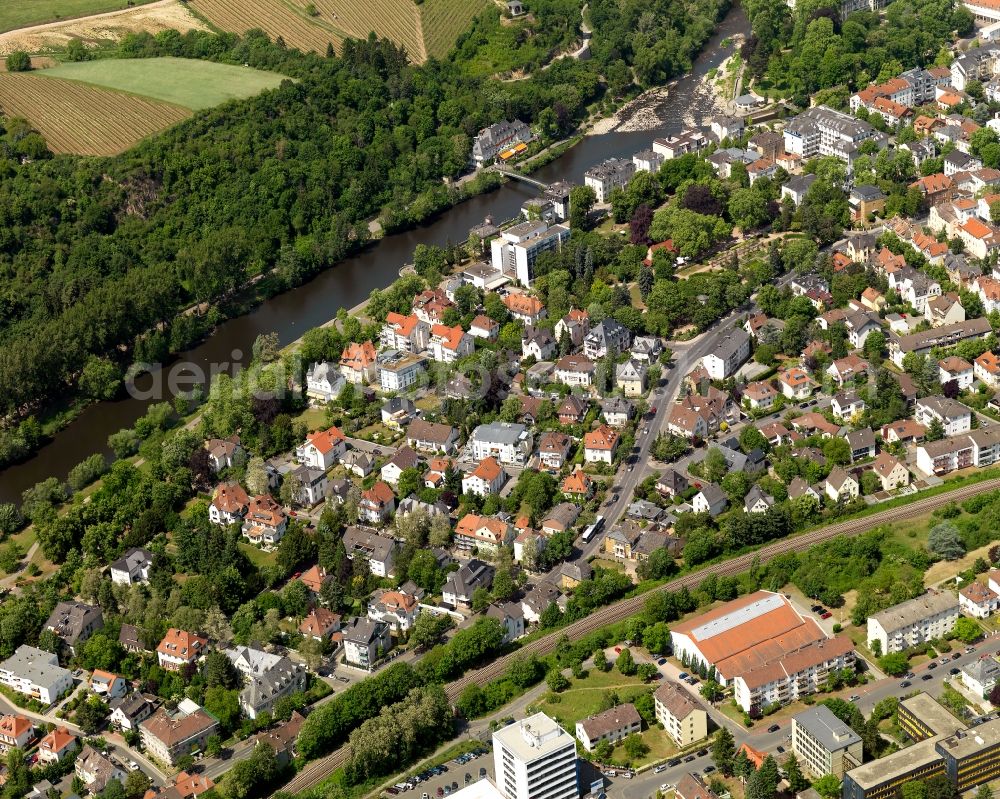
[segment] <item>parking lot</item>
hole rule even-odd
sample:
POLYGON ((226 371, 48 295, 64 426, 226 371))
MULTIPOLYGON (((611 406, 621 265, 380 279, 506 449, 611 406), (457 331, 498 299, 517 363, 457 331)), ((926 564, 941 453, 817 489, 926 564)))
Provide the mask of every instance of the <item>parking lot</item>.
POLYGON ((385 793, 391 796, 407 793, 411 797, 423 799, 440 799, 486 776, 493 777, 493 760, 491 747, 483 745, 475 750, 475 756, 465 755, 419 773, 405 782, 400 782, 386 789, 385 793))

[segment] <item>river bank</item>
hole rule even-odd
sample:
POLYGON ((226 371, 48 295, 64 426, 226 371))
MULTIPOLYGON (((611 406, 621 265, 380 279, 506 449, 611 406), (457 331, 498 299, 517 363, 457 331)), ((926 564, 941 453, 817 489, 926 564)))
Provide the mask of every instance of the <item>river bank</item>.
MULTIPOLYGON (((398 278, 400 267, 410 262, 417 244, 445 246, 468 239, 468 230, 486 218, 508 219, 517 215, 524 201, 537 195, 537 190, 521 182, 508 181, 493 191, 468 197, 431 219, 405 230, 390 233, 333 267, 325 269, 300 286, 263 299, 246 312, 220 323, 206 340, 175 357, 174 363, 185 363, 207 374, 225 364, 230 372, 247 364, 254 339, 262 333, 277 332, 282 347, 300 338, 306 330, 329 323, 340 308, 353 308, 368 298, 372 289, 385 287, 398 278)), ((717 68, 727 54, 719 43, 750 28, 742 7, 736 6, 722 20, 689 74, 670 84, 658 116, 665 121, 658 127, 638 132, 617 131, 612 135, 588 135, 558 144, 568 148, 550 161, 539 154, 539 163, 532 163, 532 176, 547 184, 561 179, 580 184, 587 169, 611 157, 630 158, 634 153, 649 147, 653 135, 671 135, 690 125, 684 118, 704 124, 719 111, 703 80, 709 71, 717 68)), ((30 459, 0 472, 0 502, 20 502, 22 491, 51 476, 63 479, 75 463, 96 452, 108 453, 107 436, 133 424, 152 403, 171 399, 166 396, 147 399, 124 398, 90 405, 30 459)))

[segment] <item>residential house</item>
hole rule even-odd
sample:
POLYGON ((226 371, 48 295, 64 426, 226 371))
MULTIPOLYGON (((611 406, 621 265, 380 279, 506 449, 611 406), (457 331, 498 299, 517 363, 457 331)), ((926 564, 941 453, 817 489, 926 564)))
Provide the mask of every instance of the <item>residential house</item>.
POLYGON ((95 669, 92 674, 90 680, 90 688, 92 692, 100 696, 105 696, 108 700, 119 698, 125 695, 130 687, 128 682, 124 677, 99 669, 95 669))
POLYGON ((404 633, 411 628, 420 612, 420 602, 425 592, 409 581, 397 590, 377 590, 368 605, 368 618, 374 621, 380 621, 389 624, 390 628, 404 633))
POLYGON ((691 499, 692 510, 696 513, 708 513, 711 517, 715 517, 724 511, 728 503, 727 495, 717 484, 702 482, 700 491, 691 499))
POLYGON ((589 410, 590 404, 587 400, 576 394, 570 393, 562 402, 556 410, 557 416, 561 425, 568 425, 579 424, 583 422, 589 410))
POLYGON ((648 370, 646 363, 632 359, 622 364, 618 364, 616 368, 616 386, 628 397, 640 397, 646 393, 646 382, 648 370))
POLYGON ((454 303, 449 298, 446 292, 440 288, 425 289, 415 296, 412 303, 412 310, 417 317, 431 326, 443 323, 445 313, 450 309, 455 308, 454 303))
POLYGON ((535 297, 521 293, 509 293, 503 297, 503 302, 514 319, 522 322, 526 325, 536 325, 543 319, 547 317, 547 311, 543 303, 535 297))
POLYGON ((427 349, 430 337, 430 325, 413 314, 407 316, 391 311, 386 318, 386 323, 381 332, 380 338, 383 348, 390 350, 396 350, 406 353, 415 354, 427 349))
POLYGON ((914 416, 915 421, 927 428, 935 421, 940 422, 946 436, 953 436, 970 430, 972 411, 966 406, 956 400, 950 399, 940 395, 932 395, 917 400, 914 416))
POLYGON ((793 500, 803 496, 811 496, 818 504, 821 499, 820 493, 806 482, 802 477, 796 475, 788 485, 787 490, 789 499, 793 500))
POLYGON ((555 381, 571 386, 583 386, 588 387, 592 385, 594 381, 596 366, 593 361, 581 355, 570 355, 560 358, 555 365, 555 381))
POLYGON ((469 334, 475 338, 481 338, 487 341, 494 341, 498 337, 500 329, 499 323, 487 316, 483 315, 478 315, 473 320, 469 329, 469 334))
POLYGON ((470 608, 474 591, 480 588, 488 591, 491 587, 495 571, 494 567, 480 560, 473 558, 455 571, 449 572, 442 590, 442 603, 453 608, 470 608))
POLYGON ((973 370, 974 377, 986 385, 994 389, 1000 386, 1000 358, 990 350, 983 353, 974 361, 973 370))
POLYGON ((378 357, 378 366, 379 384, 382 391, 387 392, 396 392, 403 391, 416 384, 425 370, 426 358, 422 355, 412 354, 396 349, 383 351, 378 357))
POLYGON ((613 463, 620 437, 619 433, 606 424, 602 424, 594 430, 584 434, 584 460, 588 463, 595 463, 599 462, 609 464, 613 463))
POLYGON ((193 664, 207 652, 208 639, 196 634, 174 628, 170 628, 157 647, 157 656, 159 665, 163 668, 170 671, 177 671, 193 664))
POLYGON ((392 486, 398 485, 402 473, 409 469, 418 469, 420 465, 420 457, 415 450, 408 446, 404 446, 399 448, 380 470, 381 479, 392 486))
POLYGON ((798 207, 805 198, 809 188, 816 179, 816 175, 812 174, 805 174, 801 175, 791 175, 781 188, 781 200, 783 201, 786 197, 790 199, 794 206, 798 207))
POLYGON ((507 479, 507 475, 503 468, 494 457, 487 457, 480 461, 478 465, 463 478, 462 483, 463 493, 484 496, 499 493, 507 479))
POLYGON ((861 460, 875 456, 876 448, 876 443, 874 434, 870 427, 852 431, 845 436, 851 451, 851 455, 852 463, 861 460))
POLYGON ((864 413, 866 405, 864 400, 856 391, 843 391, 834 395, 831 402, 831 410, 835 419, 844 423, 849 422, 864 413))
POLYGON ((655 336, 638 336, 633 339, 630 351, 632 359, 642 361, 648 364, 654 363, 661 355, 664 349, 661 339, 655 336))
POLYGON ((986 698, 1000 679, 1000 664, 994 658, 980 658, 973 661, 962 667, 961 680, 963 684, 974 696, 986 698))
POLYGON ((689 487, 689 482, 683 475, 674 469, 669 468, 660 474, 656 484, 657 491, 664 496, 674 498, 684 493, 689 487))
POLYGON ((348 526, 342 538, 348 557, 352 559, 359 556, 366 560, 372 574, 377 577, 390 577, 393 573, 396 544, 395 540, 387 536, 381 535, 373 531, 353 526, 348 526))
POLYGON ((537 361, 547 360, 556 352, 557 344, 551 333, 543 328, 538 328, 529 325, 525 327, 522 336, 522 359, 533 358, 537 361))
POLYGON ((304 692, 307 686, 307 671, 303 664, 294 662, 285 656, 246 646, 237 646, 224 652, 244 679, 244 685, 239 696, 240 708, 249 719, 256 719, 263 713, 273 714, 275 705, 281 698, 304 692))
POLYGON ((210 467, 215 474, 225 469, 231 468, 243 461, 245 457, 245 452, 242 447, 239 435, 234 435, 225 439, 208 439, 203 446, 208 453, 210 467))
POLYGON ((617 188, 624 189, 636 173, 636 167, 634 162, 617 158, 610 158, 586 171, 584 177, 585 185, 590 187, 594 190, 598 203, 609 203, 612 191, 617 188))
POLYGON ((497 551, 500 547, 510 543, 513 537, 513 530, 510 524, 502 520, 468 513, 456 524, 454 542, 457 549, 467 551, 475 550, 489 553, 497 551))
POLYGON ((600 742, 606 741, 613 746, 628 737, 641 731, 642 721, 634 705, 630 703, 624 703, 590 716, 577 722, 576 727, 576 737, 587 752, 592 752, 600 742))
POLYGON ((938 362, 939 372, 939 382, 943 385, 953 380, 959 390, 965 390, 972 386, 974 377, 973 366, 966 360, 957 356, 948 356, 938 362))
POLYGON ((36 737, 34 725, 26 716, 9 714, 0 718, 0 751, 6 752, 15 747, 25 752, 36 737))
POLYGON ((373 472, 376 464, 375 457, 368 453, 361 450, 350 450, 344 457, 342 461, 343 465, 348 472, 362 478, 366 477, 373 472))
POLYGON ((541 523, 542 531, 550 536, 571 529, 582 509, 576 504, 569 502, 563 502, 556 505, 548 511, 541 523))
POLYGON ((882 452, 877 457, 872 465, 874 473, 878 476, 884 491, 891 491, 910 483, 910 473, 906 466, 895 457, 886 452, 882 452))
POLYGON ((407 444, 417 450, 423 452, 453 454, 457 449, 459 435, 456 429, 447 425, 417 419, 407 425, 406 434, 407 444))
POLYGON ((931 640, 944 637, 950 633, 959 615, 959 602, 950 592, 926 594, 893 606, 869 616, 867 622, 867 638, 870 647, 878 644, 883 654, 898 652, 931 640))
POLYGON ((185 756, 204 750, 208 739, 219 732, 219 722, 190 699, 184 699, 178 705, 176 711, 169 713, 163 708, 158 709, 151 717, 140 723, 139 727, 144 748, 149 755, 166 764, 172 766, 185 756))
POLYGON ((491 456, 502 464, 524 466, 531 456, 533 449, 533 438, 531 432, 522 424, 502 422, 495 422, 477 426, 470 437, 468 449, 473 460, 482 460, 491 456))
POLYGON ((869 365, 865 360, 852 353, 840 359, 836 360, 827 368, 826 373, 842 387, 846 382, 866 373, 869 365))
POLYGON ((619 397, 613 397, 601 401, 601 408, 602 414, 606 422, 613 427, 625 427, 635 412, 635 407, 630 400, 619 397))
POLYGON ((793 400, 800 400, 808 398, 813 393, 814 385, 809 373, 800 367, 792 367, 780 371, 778 375, 778 381, 781 387, 782 394, 786 397, 793 400))
POLYGON ((584 339, 584 353, 586 357, 595 360, 602 358, 609 354, 616 356, 621 353, 627 351, 630 345, 632 336, 631 331, 613 319, 607 318, 591 329, 584 339))
POLYGON ((74 768, 75 776, 81 780, 91 794, 95 796, 104 792, 110 782, 117 781, 124 784, 127 774, 109 758, 86 743, 74 762, 74 768))
POLYGON ((122 624, 120 629, 119 638, 119 642, 126 651, 135 653, 148 651, 148 648, 142 640, 137 627, 133 625, 126 624, 122 624))
POLYGON ((340 631, 341 616, 323 607, 314 607, 299 626, 298 631, 305 637, 323 641, 328 640, 336 633, 340 631))
POLYGON ((66 727, 56 727, 41 739, 38 748, 38 760, 43 765, 49 765, 63 761, 67 756, 77 749, 79 745, 77 737, 68 731, 66 727))
POLYGON ((380 480, 375 483, 371 488, 362 492, 358 508, 359 519, 373 525, 380 525, 386 522, 395 509, 395 496, 391 487, 386 483, 380 480))
POLYGON ((156 698, 137 692, 128 696, 114 700, 110 704, 110 711, 109 722, 115 728, 126 731, 138 731, 138 727, 141 722, 150 717, 155 710, 158 702, 156 698))
POLYGON ((555 471, 561 469, 568 457, 573 444, 573 439, 568 435, 557 432, 547 432, 542 434, 539 441, 539 457, 542 465, 547 469, 555 471))
POLYGON ((974 618, 984 619, 993 614, 1000 606, 1000 596, 986 585, 975 580, 959 590, 959 607, 960 611, 974 618))
POLYGON ((347 451, 347 445, 346 438, 339 428, 333 426, 326 430, 313 432, 307 435, 305 442, 296 449, 296 457, 301 463, 314 468, 324 470, 330 469, 347 451))
POLYGON ((388 623, 360 617, 355 619, 343 629, 343 641, 346 663, 370 671, 374 665, 391 649, 390 629, 388 623))
POLYGON ((507 602, 502 605, 491 604, 485 615, 498 621, 505 628, 504 643, 509 643, 522 637, 525 633, 525 624, 524 615, 520 603, 514 602, 507 602))
POLYGON ((744 501, 744 511, 747 513, 765 513, 775 505, 775 501, 774 497, 765 493, 758 485, 754 485, 747 494, 744 501))
POLYGON ((288 518, 277 501, 267 494, 252 498, 249 504, 247 514, 242 525, 242 534, 252 542, 269 548, 277 545, 287 530, 288 518))
POLYGON ((436 361, 446 363, 452 363, 474 352, 474 338, 464 331, 460 325, 450 327, 436 323, 431 329, 429 347, 432 358, 436 361))
POLYGON ((860 487, 858 481, 841 467, 835 466, 825 481, 825 491, 828 497, 835 502, 854 500, 860 495, 860 487))
POLYGON ((341 373, 348 383, 361 384, 373 382, 377 376, 377 353, 374 345, 370 340, 362 343, 351 342, 343 350, 339 364, 341 373))
POLYGON ((240 524, 247 512, 249 504, 249 497, 244 489, 237 482, 228 482, 218 485, 214 493, 212 502, 209 507, 209 519, 215 524, 227 526, 233 524, 240 524))
POLYGON ((113 584, 122 585, 142 584, 148 582, 150 569, 153 559, 152 553, 142 548, 131 548, 120 558, 112 563, 110 567, 110 575, 113 584))
POLYGON ((965 310, 957 294, 951 292, 927 299, 924 315, 933 328, 964 322, 966 318, 965 310))
POLYGON ((347 383, 337 366, 331 363, 314 363, 306 374, 306 396, 312 404, 324 405, 337 399, 347 383))
POLYGON ((584 500, 588 498, 592 495, 594 488, 593 482, 589 476, 579 467, 564 479, 561 486, 561 493, 568 497, 574 498, 578 500, 584 500))
POLYGON ((59 601, 45 623, 44 629, 53 632, 70 652, 75 652, 77 645, 85 643, 92 635, 104 627, 103 613, 100 607, 74 601, 59 601))

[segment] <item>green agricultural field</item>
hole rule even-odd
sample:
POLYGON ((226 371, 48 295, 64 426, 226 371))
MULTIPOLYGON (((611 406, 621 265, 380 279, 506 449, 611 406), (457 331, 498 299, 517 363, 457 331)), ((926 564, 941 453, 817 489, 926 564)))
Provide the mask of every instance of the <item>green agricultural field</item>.
POLYGON ((242 99, 276 87, 287 78, 275 73, 193 59, 167 57, 144 59, 105 59, 67 64, 33 73, 38 75, 80 82, 133 94, 178 105, 194 111, 212 107, 232 99, 242 99))
MULTIPOLYGON (((34 25, 126 9, 130 5, 124 0, 3 0, 0 4, 0 33, 34 25)), ((132 5, 142 5, 153 0, 133 0, 132 5)))

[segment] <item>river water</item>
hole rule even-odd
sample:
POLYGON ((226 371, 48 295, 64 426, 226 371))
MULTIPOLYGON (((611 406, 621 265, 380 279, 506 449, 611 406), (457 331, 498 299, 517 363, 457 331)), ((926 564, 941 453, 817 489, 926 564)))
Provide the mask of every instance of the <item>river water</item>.
MULTIPOLYGON (((221 324, 209 339, 177 359, 197 364, 208 374, 211 364, 248 362, 252 344, 259 334, 275 331, 283 346, 332 318, 341 307, 350 309, 367 298, 373 288, 388 286, 397 276, 401 266, 411 261, 414 248, 420 243, 442 245, 466 241, 469 229, 489 215, 500 221, 514 217, 525 200, 539 193, 527 184, 511 181, 496 191, 472 199, 454 207, 426 226, 388 236, 362 253, 325 270, 305 285, 270 299, 246 315, 221 324)), ((585 170, 611 157, 630 158, 635 152, 649 147, 653 138, 675 133, 692 122, 702 124, 716 112, 709 93, 700 79, 732 52, 718 47, 723 38, 747 33, 750 26, 741 7, 734 6, 694 64, 693 72, 675 81, 659 111, 659 118, 667 121, 660 127, 649 131, 589 136, 565 154, 531 175, 544 183, 565 180, 582 185, 585 170)), ((94 452, 109 452, 106 443, 108 435, 133 424, 144 412, 149 402, 130 398, 91 405, 31 459, 0 472, 0 502, 19 502, 23 490, 52 475, 64 480, 70 468, 94 452)))

